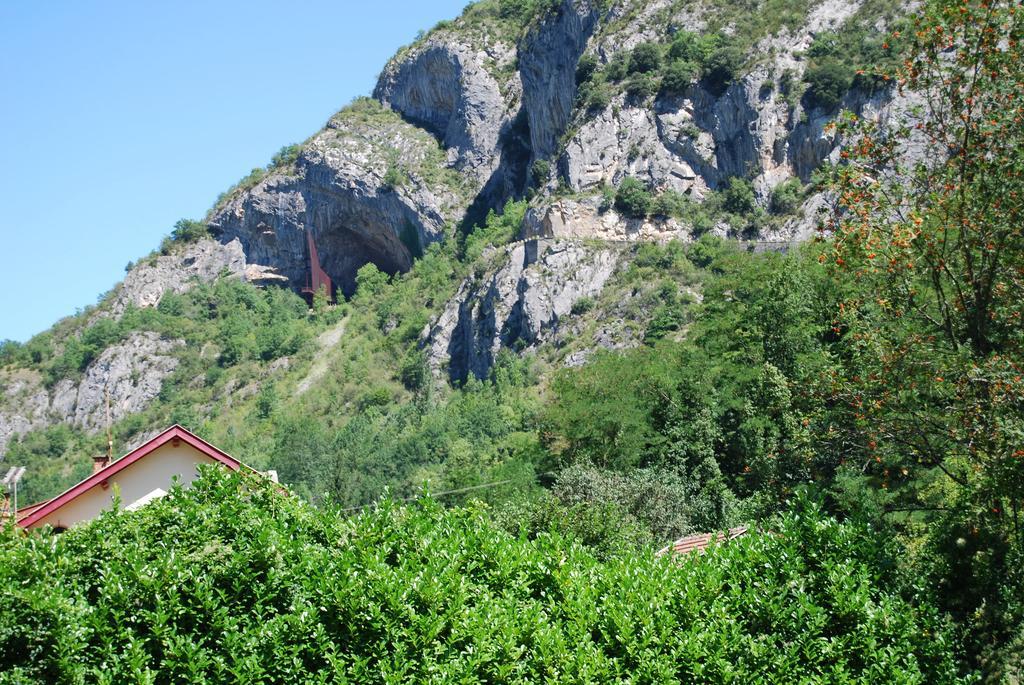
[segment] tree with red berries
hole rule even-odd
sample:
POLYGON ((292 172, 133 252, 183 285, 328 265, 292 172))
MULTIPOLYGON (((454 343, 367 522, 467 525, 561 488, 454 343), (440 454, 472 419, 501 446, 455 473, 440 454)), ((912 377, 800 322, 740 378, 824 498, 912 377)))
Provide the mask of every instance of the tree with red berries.
POLYGON ((847 144, 828 181, 836 209, 824 227, 830 248, 824 255, 850 292, 836 316, 835 329, 843 335, 845 360, 826 382, 832 399, 848 418, 835 441, 864 459, 865 469, 883 486, 906 495, 902 508, 938 512, 934 526, 951 545, 942 559, 944 582, 977 589, 953 610, 994 613, 999 584, 1020 553, 1024 492, 1024 134, 1024 11, 1015 0, 939 0, 924 7, 909 33, 894 32, 889 44, 909 55, 896 73, 877 75, 895 83, 896 96, 888 120, 847 115, 835 126, 847 144))

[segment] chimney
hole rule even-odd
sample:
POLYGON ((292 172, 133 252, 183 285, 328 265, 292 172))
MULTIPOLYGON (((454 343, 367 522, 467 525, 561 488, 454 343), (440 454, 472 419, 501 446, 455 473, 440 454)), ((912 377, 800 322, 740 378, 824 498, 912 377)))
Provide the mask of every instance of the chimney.
POLYGON ((93 457, 93 468, 92 472, 94 474, 100 471, 108 465, 110 461, 108 455, 98 455, 93 457))

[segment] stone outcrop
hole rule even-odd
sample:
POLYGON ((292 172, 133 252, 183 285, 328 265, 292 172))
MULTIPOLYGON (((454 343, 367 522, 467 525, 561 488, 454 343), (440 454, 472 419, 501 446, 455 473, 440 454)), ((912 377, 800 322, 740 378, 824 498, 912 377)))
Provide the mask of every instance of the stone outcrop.
POLYGON ((589 0, 563 0, 555 14, 542 21, 524 41, 519 54, 519 65, 523 88, 523 103, 529 126, 531 149, 534 158, 543 159, 550 157, 555 153, 558 140, 572 117, 576 92, 575 73, 577 64, 598 21, 598 12, 589 0))
POLYGON ((618 261, 618 252, 612 248, 595 248, 579 242, 550 240, 529 240, 505 247, 499 266, 479 280, 467 279, 439 317, 424 330, 423 337, 429 364, 437 372, 446 366, 451 380, 462 381, 471 374, 479 378, 486 377, 500 349, 512 347, 521 350, 533 347, 551 338, 564 318, 571 314, 573 305, 585 297, 595 297, 614 272, 618 261))
MULTIPOLYGON (((587 118, 567 143, 558 164, 571 189, 584 193, 605 186, 617 186, 625 177, 637 177, 656 190, 674 190, 701 201, 709 190, 719 189, 732 177, 752 177, 761 202, 766 205, 772 188, 793 176, 807 182, 812 171, 838 150, 839 140, 824 129, 834 117, 834 111, 790 111, 774 92, 765 97, 757 74, 752 74, 716 96, 700 85, 695 85, 682 97, 657 99, 650 104, 633 102, 623 95, 605 109, 587 118)), ((843 103, 854 111, 876 114, 884 110, 887 96, 881 93, 870 97, 853 91, 843 103)))
POLYGON ((515 62, 515 47, 499 41, 477 48, 458 36, 443 32, 434 35, 385 67, 374 90, 374 97, 403 116, 406 120, 424 128, 438 138, 447 151, 449 161, 469 171, 482 182, 486 181, 500 164, 502 131, 511 125, 522 88, 515 71, 503 88, 485 64, 493 64, 492 70, 503 71, 515 62))
POLYGON ((50 403, 50 396, 42 386, 38 374, 24 370, 14 370, 0 376, 0 395, 2 395, 2 405, 9 409, 0 412, 0 454, 3 453, 9 441, 41 425, 46 425, 50 403))
MULTIPOLYGON (((183 344, 182 340, 164 340, 156 332, 134 332, 125 340, 104 350, 88 367, 75 392, 73 423, 89 430, 98 430, 106 424, 106 393, 109 393, 111 421, 115 421, 144 409, 159 393, 163 380, 177 368, 178 360, 171 354, 175 348, 183 344)), ((61 401, 58 393, 51 404, 58 405, 61 401)), ((69 407, 70 401, 64 400, 63 407, 69 407)))
POLYGON ((128 306, 143 308, 157 306, 166 293, 183 293, 199 282, 209 282, 223 275, 230 275, 255 283, 279 282, 287 280, 272 269, 258 264, 248 263, 240 242, 236 239, 223 244, 211 239, 204 239, 185 246, 180 253, 157 256, 141 261, 130 270, 116 292, 109 312, 116 317, 122 315, 128 306))
POLYGON ((155 332, 132 332, 125 340, 107 348, 87 367, 80 381, 60 380, 48 391, 37 373, 22 370, 12 371, 0 379, 3 384, 3 406, 8 408, 0 412, 0 454, 11 440, 31 430, 62 422, 77 426, 91 432, 105 427, 107 395, 109 391, 111 421, 115 422, 131 414, 144 410, 159 394, 164 379, 178 367, 178 360, 173 354, 185 341, 164 339, 155 332))
POLYGON ((521 233, 522 239, 549 238, 565 239, 572 238, 594 239, 612 242, 627 242, 642 241, 665 242, 673 239, 688 241, 692 236, 691 227, 675 219, 640 219, 623 216, 612 208, 602 210, 598 197, 578 199, 558 199, 530 208, 524 218, 521 233))
POLYGON ((710 134, 697 128, 693 121, 693 106, 679 103, 660 103, 657 109, 625 106, 623 101, 610 107, 588 120, 568 142, 559 162, 560 170, 574 191, 594 190, 602 186, 616 186, 626 177, 639 178, 653 187, 690 193, 701 198, 708 188, 708 180, 694 168, 702 169, 714 163, 714 143, 710 134))
POLYGON ((453 170, 444 170, 444 154, 428 133, 405 122, 389 110, 364 102, 337 115, 305 146, 293 168, 276 171, 245 192, 238 193, 210 216, 209 225, 224 241, 239 240, 248 261, 273 267, 296 287, 302 285, 308 265, 306 231, 314 233, 323 268, 346 295, 354 291, 354 276, 359 267, 371 261, 388 274, 408 269, 413 258, 428 245, 444 237, 446 225, 464 211, 463 177, 453 170))

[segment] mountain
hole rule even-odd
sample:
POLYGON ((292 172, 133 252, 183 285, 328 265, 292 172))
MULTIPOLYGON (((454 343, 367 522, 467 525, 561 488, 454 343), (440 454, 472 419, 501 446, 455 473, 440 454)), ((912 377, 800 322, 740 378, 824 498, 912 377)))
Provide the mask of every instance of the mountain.
MULTIPOLYGON (((370 263, 386 274, 405 273, 433 245, 464 258, 465 239, 513 200, 523 218, 507 224, 470 276, 459 263, 440 297, 427 299, 413 321, 384 321, 384 328, 403 327, 403 343, 423 348, 429 369, 454 381, 486 377, 501 350, 566 345, 598 315, 582 311, 631 260, 628 243, 720 235, 776 247, 811 236, 823 198, 809 184, 815 167, 837 154, 839 140, 825 128, 840 106, 885 118, 893 95, 884 81, 856 74, 856 68, 878 58, 884 28, 897 18, 887 3, 770 2, 751 12, 744 2, 717 3, 484 0, 405 47, 384 67, 373 94, 344 108, 303 144, 284 148, 266 169, 255 170, 221 197, 203 222, 181 223, 160 251, 140 260, 96 307, 55 327, 17 350, 7 343, 0 406, 0 449, 22 436, 62 424, 90 436, 104 426, 107 395, 121 444, 137 442, 166 419, 171 388, 205 384, 184 376, 181 359, 199 356, 199 366, 229 367, 214 335, 198 350, 186 332, 148 322, 147 310, 226 275, 254 284, 302 285, 308 265, 305 232, 315 236, 323 267, 346 297, 355 294, 359 269, 370 263)), ((596 348, 635 345, 646 313, 616 314, 592 340, 577 341, 568 363, 580 364, 596 348)), ((262 348, 243 392, 252 394, 282 374, 295 373, 293 356, 262 348)), ((240 398, 221 389, 203 396, 201 417, 212 424, 240 398)), ((306 322, 301 349, 322 367, 338 334, 319 347, 309 340, 327 325, 306 322)), ((83 467, 76 464, 53 482, 67 483, 83 467)))
MULTIPOLYGON (((351 513, 383 500, 386 512, 360 534, 377 554, 375 531, 404 531, 411 511, 393 502, 430 492, 453 508, 430 514, 404 546, 476 549, 449 522, 482 516, 488 537, 544 547, 540 559, 559 559, 569 547, 628 575, 673 538, 743 525, 772 534, 700 568, 740 574, 776 598, 795 635, 819 635, 831 651, 838 634, 884 635, 847 619, 876 620, 868 596, 909 603, 925 625, 942 624, 913 655, 884 648, 895 662, 993 682, 1017 682, 1024 651, 1020 527, 1024 401, 1022 378, 1024 151, 1024 16, 1014 2, 931 0, 922 5, 822 0, 482 0, 424 34, 385 64, 371 97, 357 98, 302 144, 288 146, 225 193, 202 220, 180 220, 156 251, 131 264, 122 283, 92 306, 27 342, 0 346, 0 448, 9 464, 27 465, 21 501, 50 496, 87 472, 109 429, 118 451, 178 422, 260 470, 271 468, 304 500, 294 518, 349 532, 351 513), (310 235, 338 296, 303 299, 310 235), (792 612, 793 572, 827 604, 825 611, 792 612), (761 578, 762 554, 771 555, 783 584, 761 578), (862 561, 857 582, 840 569, 853 556, 862 561), (837 554, 838 566, 820 566, 821 554, 837 554)), ((773 619, 743 628, 776 655, 779 632, 773 619)), ((203 518, 204 504, 180 495, 188 510, 163 505, 152 516, 203 518)), ((859 647, 842 667, 866 680, 874 662, 859 647)), ((231 497, 209 502, 232 516, 231 497)), ((160 526, 138 533, 163 541, 160 526)))

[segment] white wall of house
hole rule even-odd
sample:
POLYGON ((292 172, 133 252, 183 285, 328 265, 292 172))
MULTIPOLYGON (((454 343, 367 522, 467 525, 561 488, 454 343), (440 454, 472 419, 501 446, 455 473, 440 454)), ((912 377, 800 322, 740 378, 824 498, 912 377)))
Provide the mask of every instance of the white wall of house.
POLYGON ((174 476, 178 476, 182 484, 188 485, 198 476, 197 469, 198 464, 219 463, 182 441, 176 447, 172 442, 168 442, 107 479, 105 488, 99 483, 34 524, 32 527, 50 526, 68 528, 78 523, 96 518, 101 511, 111 508, 116 486, 121 498, 121 507, 126 508, 159 495, 155 490, 170 491, 174 476))

